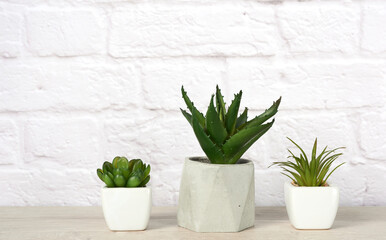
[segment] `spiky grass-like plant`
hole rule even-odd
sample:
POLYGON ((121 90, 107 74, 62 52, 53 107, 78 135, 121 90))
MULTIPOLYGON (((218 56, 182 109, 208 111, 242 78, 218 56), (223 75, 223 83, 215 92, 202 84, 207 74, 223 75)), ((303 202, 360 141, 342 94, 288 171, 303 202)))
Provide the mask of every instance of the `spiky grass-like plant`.
POLYGON ((188 97, 183 87, 181 89, 183 98, 191 114, 181 109, 182 114, 183 114, 192 127, 200 145, 211 163, 220 164, 235 164, 248 149, 255 142, 272 127, 274 120, 268 123, 264 123, 277 113, 281 98, 274 102, 272 106, 260 115, 247 122, 248 109, 247 108, 238 116, 239 109, 242 95, 242 90, 236 96, 227 110, 221 91, 217 85, 215 94, 212 95, 208 109, 205 116, 195 108, 194 104, 188 97), (215 100, 216 106, 214 105, 215 100))
POLYGON ((291 155, 287 158, 291 158, 295 161, 274 162, 271 166, 276 165, 280 166, 283 170, 282 174, 290 178, 293 182, 299 186, 325 186, 330 175, 339 167, 345 163, 345 162, 338 165, 331 171, 329 171, 332 164, 337 158, 344 153, 336 153, 337 150, 345 148, 341 147, 330 150, 327 150, 327 145, 319 155, 316 154, 317 150, 317 137, 314 143, 310 161, 305 153, 302 148, 291 139, 287 137, 301 152, 299 157, 297 157, 288 149, 287 149, 291 155))

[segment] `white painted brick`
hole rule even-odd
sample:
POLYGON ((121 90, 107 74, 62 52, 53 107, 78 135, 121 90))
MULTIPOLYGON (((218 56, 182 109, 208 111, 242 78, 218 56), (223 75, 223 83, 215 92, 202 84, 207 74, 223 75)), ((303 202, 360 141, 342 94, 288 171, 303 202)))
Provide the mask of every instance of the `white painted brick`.
POLYGON ((364 3, 362 31, 362 48, 367 51, 375 53, 386 53, 386 41, 385 43, 386 35, 386 25, 384 24, 386 21, 386 5, 382 2, 376 2, 368 1, 364 3))
POLYGON ((260 5, 252 9, 248 8, 219 6, 185 6, 181 7, 172 5, 165 7, 157 8, 153 7, 123 11, 114 12, 111 19, 112 25, 109 52, 116 57, 143 56, 182 56, 186 55, 203 56, 234 55, 238 56, 275 55, 277 42, 274 20, 274 13, 272 8, 260 5))
POLYGON ((128 105, 139 104, 141 101, 140 84, 134 66, 122 64, 114 66, 92 65, 83 65, 79 66, 75 63, 66 63, 56 64, 45 63, 43 68, 39 64, 31 65, 21 65, 19 66, 14 64, 0 65, 0 75, 4 80, 4 84, 0 84, 0 110, 21 111, 25 111, 51 109, 74 109, 97 110, 110 107, 120 109, 128 105))
POLYGON ((180 107, 186 109, 180 90, 182 84, 200 111, 205 112, 216 84, 220 85, 229 106, 235 92, 243 90, 242 106, 250 107, 250 117, 258 115, 281 95, 283 99, 274 126, 243 155, 255 163, 256 204, 260 206, 284 205, 283 184, 287 180, 276 167, 267 168, 273 161, 285 160, 287 156, 286 148, 292 146, 285 136, 291 137, 309 152, 314 138, 318 137, 320 146, 347 146, 338 162, 347 162, 331 176, 330 182, 340 187, 340 205, 384 205, 386 191, 383 185, 386 168, 385 131, 386 78, 385 51, 385 20, 386 2, 369 0, 355 1, 294 1, 168 0, 132 1, 110 0, 67 1, 27 0, 0 1, 0 190, 0 205, 100 205, 100 188, 103 184, 97 177, 95 171, 106 160, 110 161, 117 155, 141 158, 152 165, 153 204, 158 205, 176 205, 184 158, 204 154, 191 128, 179 111, 180 107))
POLYGON ((19 206, 22 205, 31 205, 38 206, 43 205, 50 206, 54 205, 65 206, 87 206, 100 204, 100 186, 98 181, 95 176, 94 172, 88 169, 80 170, 59 169, 55 170, 43 168, 31 171, 31 169, 27 170, 15 170, 1 171, 0 188, 3 192, 0 198, 0 206, 9 205, 19 206), (12 198, 12 204, 8 201, 12 198))
POLYGON ((311 4, 313 3, 293 4, 289 3, 279 7, 278 14, 282 34, 291 52, 296 53, 341 53, 354 53, 359 44, 359 34, 360 10, 358 6, 353 4, 346 6, 338 3, 328 4, 311 4))
POLYGON ((100 20, 103 20, 94 13, 90 11, 72 10, 66 11, 31 11, 27 12, 27 38, 29 49, 40 56, 56 55, 61 56, 75 56, 91 54, 97 54, 102 52, 105 45, 105 29, 100 20))
POLYGON ((321 63, 277 65, 272 65, 260 64, 252 59, 228 60, 228 68, 227 72, 231 89, 238 89, 242 86, 244 93, 242 103, 243 105, 252 109, 264 109, 268 107, 281 95, 283 99, 280 109, 294 109, 335 108, 352 107, 383 106, 386 100, 385 68, 385 64, 376 64, 363 62, 343 63, 321 63))
POLYGON ((181 87, 183 85, 189 96, 199 110, 206 113, 211 94, 215 93, 216 89, 215 87, 217 83, 223 91, 224 96, 227 94, 227 89, 224 83, 224 78, 225 66, 221 60, 211 59, 200 59, 196 60, 188 59, 178 59, 174 60, 153 60, 149 63, 145 63, 143 69, 143 82, 145 105, 147 108, 154 109, 179 110, 179 108, 186 109, 186 105, 182 98, 181 87))
POLYGON ((48 119, 38 119, 28 120, 25 124, 25 162, 34 166, 47 168, 49 167, 61 169, 61 167, 70 168, 77 168, 94 169, 100 157, 99 128, 96 121, 90 118, 52 118, 48 119))
POLYGON ((19 15, 10 13, 0 13, 0 56, 5 57, 16 57, 20 54, 21 38, 21 18, 19 15))
POLYGON ((20 149, 18 131, 17 127, 14 122, 6 119, 0 119, 0 165, 7 164, 14 164, 19 160, 20 154, 20 149))
POLYGON ((382 112, 369 111, 369 112, 363 114, 360 119, 360 126, 359 130, 360 136, 360 143, 361 149, 364 155, 368 158, 382 160, 386 161, 386 140, 385 136, 386 130, 386 113, 382 112))

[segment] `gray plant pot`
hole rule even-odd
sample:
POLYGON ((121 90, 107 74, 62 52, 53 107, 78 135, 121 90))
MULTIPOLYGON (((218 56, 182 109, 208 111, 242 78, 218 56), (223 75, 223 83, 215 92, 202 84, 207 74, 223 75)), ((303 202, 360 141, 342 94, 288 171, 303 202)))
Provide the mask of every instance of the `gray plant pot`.
POLYGON ((253 161, 242 159, 236 164, 231 165, 227 164, 210 164, 206 158, 202 157, 192 157, 185 160, 179 195, 178 216, 177 214, 178 225, 196 232, 238 232, 247 228, 254 226, 255 218, 255 205, 254 168, 253 161))

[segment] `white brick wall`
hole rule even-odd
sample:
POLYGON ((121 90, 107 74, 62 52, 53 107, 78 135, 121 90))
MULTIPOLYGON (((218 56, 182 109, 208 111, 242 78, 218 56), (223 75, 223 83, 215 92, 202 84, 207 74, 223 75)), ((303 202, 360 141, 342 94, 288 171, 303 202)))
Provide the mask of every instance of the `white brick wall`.
POLYGON ((310 0, 306 1, 278 0, 157 0, 139 1, 105 0, 65 1, 45 0, 1 0, 0 7, 0 205, 100 205, 99 191, 102 184, 96 177, 95 170, 106 160, 110 160, 117 155, 140 158, 152 164, 152 184, 155 205, 176 205, 178 198, 178 190, 184 156, 203 155, 190 127, 179 111, 179 107, 185 108, 179 91, 182 84, 200 109, 205 109, 217 83, 221 86, 228 102, 235 92, 242 89, 244 93, 242 105, 251 108, 251 116, 260 112, 282 95, 283 99, 274 127, 244 155, 254 160, 256 168, 256 205, 283 205, 283 178, 277 168, 267 168, 272 162, 286 159, 287 135, 308 148, 317 135, 321 145, 346 146, 345 155, 339 160, 348 162, 332 176, 331 180, 341 188, 341 205, 382 205, 386 204, 386 86, 386 2, 371 0, 310 0))

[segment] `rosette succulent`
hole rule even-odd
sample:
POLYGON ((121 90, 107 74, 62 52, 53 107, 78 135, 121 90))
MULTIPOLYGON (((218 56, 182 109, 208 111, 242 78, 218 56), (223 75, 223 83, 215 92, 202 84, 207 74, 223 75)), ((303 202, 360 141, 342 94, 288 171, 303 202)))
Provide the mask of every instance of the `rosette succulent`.
POLYGON ((97 174, 100 179, 105 183, 107 187, 145 187, 150 179, 150 172, 151 168, 150 165, 145 164, 139 159, 133 159, 129 161, 126 157, 122 157, 116 156, 111 163, 107 161, 103 163, 102 169, 97 169, 97 174))
POLYGON ((197 110, 193 103, 189 98, 183 87, 181 88, 183 98, 190 113, 182 109, 181 110, 182 113, 192 127, 201 147, 212 164, 235 164, 250 147, 254 143, 272 127, 274 120, 265 124, 265 122, 276 114, 281 101, 281 97, 269 108, 259 115, 248 121, 248 108, 245 108, 243 112, 238 116, 242 95, 242 91, 235 95, 234 99, 227 110, 221 91, 217 85, 215 94, 212 95, 208 109, 205 116, 197 110))

